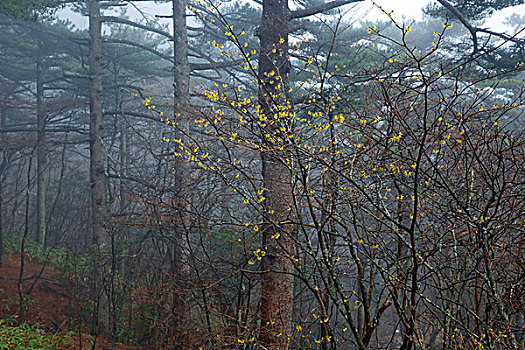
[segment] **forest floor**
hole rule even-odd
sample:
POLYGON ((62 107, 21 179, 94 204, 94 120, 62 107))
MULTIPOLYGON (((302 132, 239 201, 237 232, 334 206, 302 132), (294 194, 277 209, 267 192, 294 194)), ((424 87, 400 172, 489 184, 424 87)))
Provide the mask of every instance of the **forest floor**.
MULTIPOLYGON (((27 306, 24 316, 24 323, 31 325, 38 325, 39 329, 54 334, 69 334, 73 339, 73 345, 65 348, 74 349, 93 349, 94 337, 87 334, 84 326, 83 333, 77 331, 72 333, 73 329, 79 329, 77 319, 79 307, 74 296, 75 290, 75 283, 56 270, 46 267, 41 275, 42 263, 26 259, 24 266, 24 277, 23 288, 24 294, 27 299, 27 306), (29 294, 28 293, 34 283, 34 286, 29 294)), ((4 258, 3 265, 0 269, 0 320, 6 320, 6 323, 17 323, 18 319, 19 298, 18 289, 18 279, 20 271, 20 254, 7 254, 4 258)), ((144 349, 140 347, 118 344, 113 344, 108 340, 98 336, 94 349, 102 350, 109 349, 144 349)))

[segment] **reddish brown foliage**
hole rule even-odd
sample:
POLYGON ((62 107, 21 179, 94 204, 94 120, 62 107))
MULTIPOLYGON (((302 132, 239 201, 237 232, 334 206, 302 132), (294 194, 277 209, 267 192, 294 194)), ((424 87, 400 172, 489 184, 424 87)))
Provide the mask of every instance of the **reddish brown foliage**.
MULTIPOLYGON (((28 304, 24 322, 30 324, 40 324, 43 329, 53 332, 65 333, 75 325, 75 310, 73 294, 74 290, 74 282, 66 278, 59 272, 50 268, 46 268, 28 298, 32 301, 28 304)), ((0 272, 0 318, 4 319, 17 314, 18 302, 18 294, 17 287, 20 264, 19 256, 14 254, 5 256, 0 272)), ((75 341, 74 349, 92 349, 93 337, 83 334, 71 336, 75 341)), ((43 264, 26 259, 24 269, 24 276, 39 275, 43 264)), ((105 338, 97 337, 95 350, 113 349, 111 341, 105 338)), ((141 347, 119 344, 115 344, 116 349, 125 350, 144 349, 141 347)), ((26 293, 36 279, 32 278, 24 281, 23 286, 26 293)))

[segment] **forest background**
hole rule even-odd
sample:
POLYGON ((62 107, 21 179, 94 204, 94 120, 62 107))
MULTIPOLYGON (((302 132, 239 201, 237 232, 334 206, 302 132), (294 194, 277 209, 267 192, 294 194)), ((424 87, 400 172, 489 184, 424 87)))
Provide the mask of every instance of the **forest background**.
MULTIPOLYGON (((68 301, 66 321, 44 330, 53 338, 65 330, 111 347, 118 343, 157 349, 525 349, 524 269, 525 173, 523 113, 525 15, 516 11, 494 28, 483 22, 497 11, 523 8, 523 0, 476 1, 442 0, 427 4, 422 20, 407 20, 373 3, 380 19, 371 21, 355 16, 357 0, 311 1, 156 1, 170 7, 171 13, 128 17, 128 8, 139 9, 145 1, 3 0, 0 6, 0 265, 17 260, 16 275, 0 277, 17 288, 2 301, 0 330, 10 333, 31 322, 32 292, 40 287, 65 295, 68 301), (69 293, 53 290, 45 270, 60 270, 60 279, 70 284, 69 293), (65 8, 89 19, 86 29, 62 18, 65 8), (42 268, 28 276, 23 267, 30 262, 42 268)), ((45 331, 37 326, 29 333, 45 331)))

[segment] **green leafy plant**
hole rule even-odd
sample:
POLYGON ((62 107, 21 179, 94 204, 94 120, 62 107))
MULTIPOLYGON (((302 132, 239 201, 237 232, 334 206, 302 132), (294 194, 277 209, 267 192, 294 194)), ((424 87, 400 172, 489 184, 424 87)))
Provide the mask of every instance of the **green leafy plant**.
POLYGON ((27 349, 39 349, 43 350, 48 349, 74 349, 74 342, 69 334, 63 335, 58 335, 44 331, 37 325, 30 326, 25 324, 17 327, 11 326, 4 320, 0 320, 0 349, 16 349, 20 350, 27 349))
MULTIPOLYGON (((63 248, 58 248, 44 249, 43 245, 31 240, 27 240, 25 244, 25 254, 26 258, 43 263, 47 260, 48 266, 57 268, 66 273, 72 273, 76 270, 77 274, 81 275, 89 273, 90 263, 89 259, 85 256, 73 256, 73 254, 70 250, 63 248)), ((6 253, 15 253, 20 251, 21 238, 19 237, 8 236, 4 240, 4 248, 6 253)))

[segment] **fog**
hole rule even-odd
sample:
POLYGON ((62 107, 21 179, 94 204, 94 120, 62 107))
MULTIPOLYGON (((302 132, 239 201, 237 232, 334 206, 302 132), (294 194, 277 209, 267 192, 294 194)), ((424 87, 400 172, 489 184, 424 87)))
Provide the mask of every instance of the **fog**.
POLYGON ((427 1, 279 1, 234 2, 208 1, 113 1, 3 0, 0 4, 0 330, 0 348, 129 349, 447 349, 524 349, 523 263, 525 208, 525 138, 524 134, 525 6, 522 1, 435 1, 430 8, 427 1))

